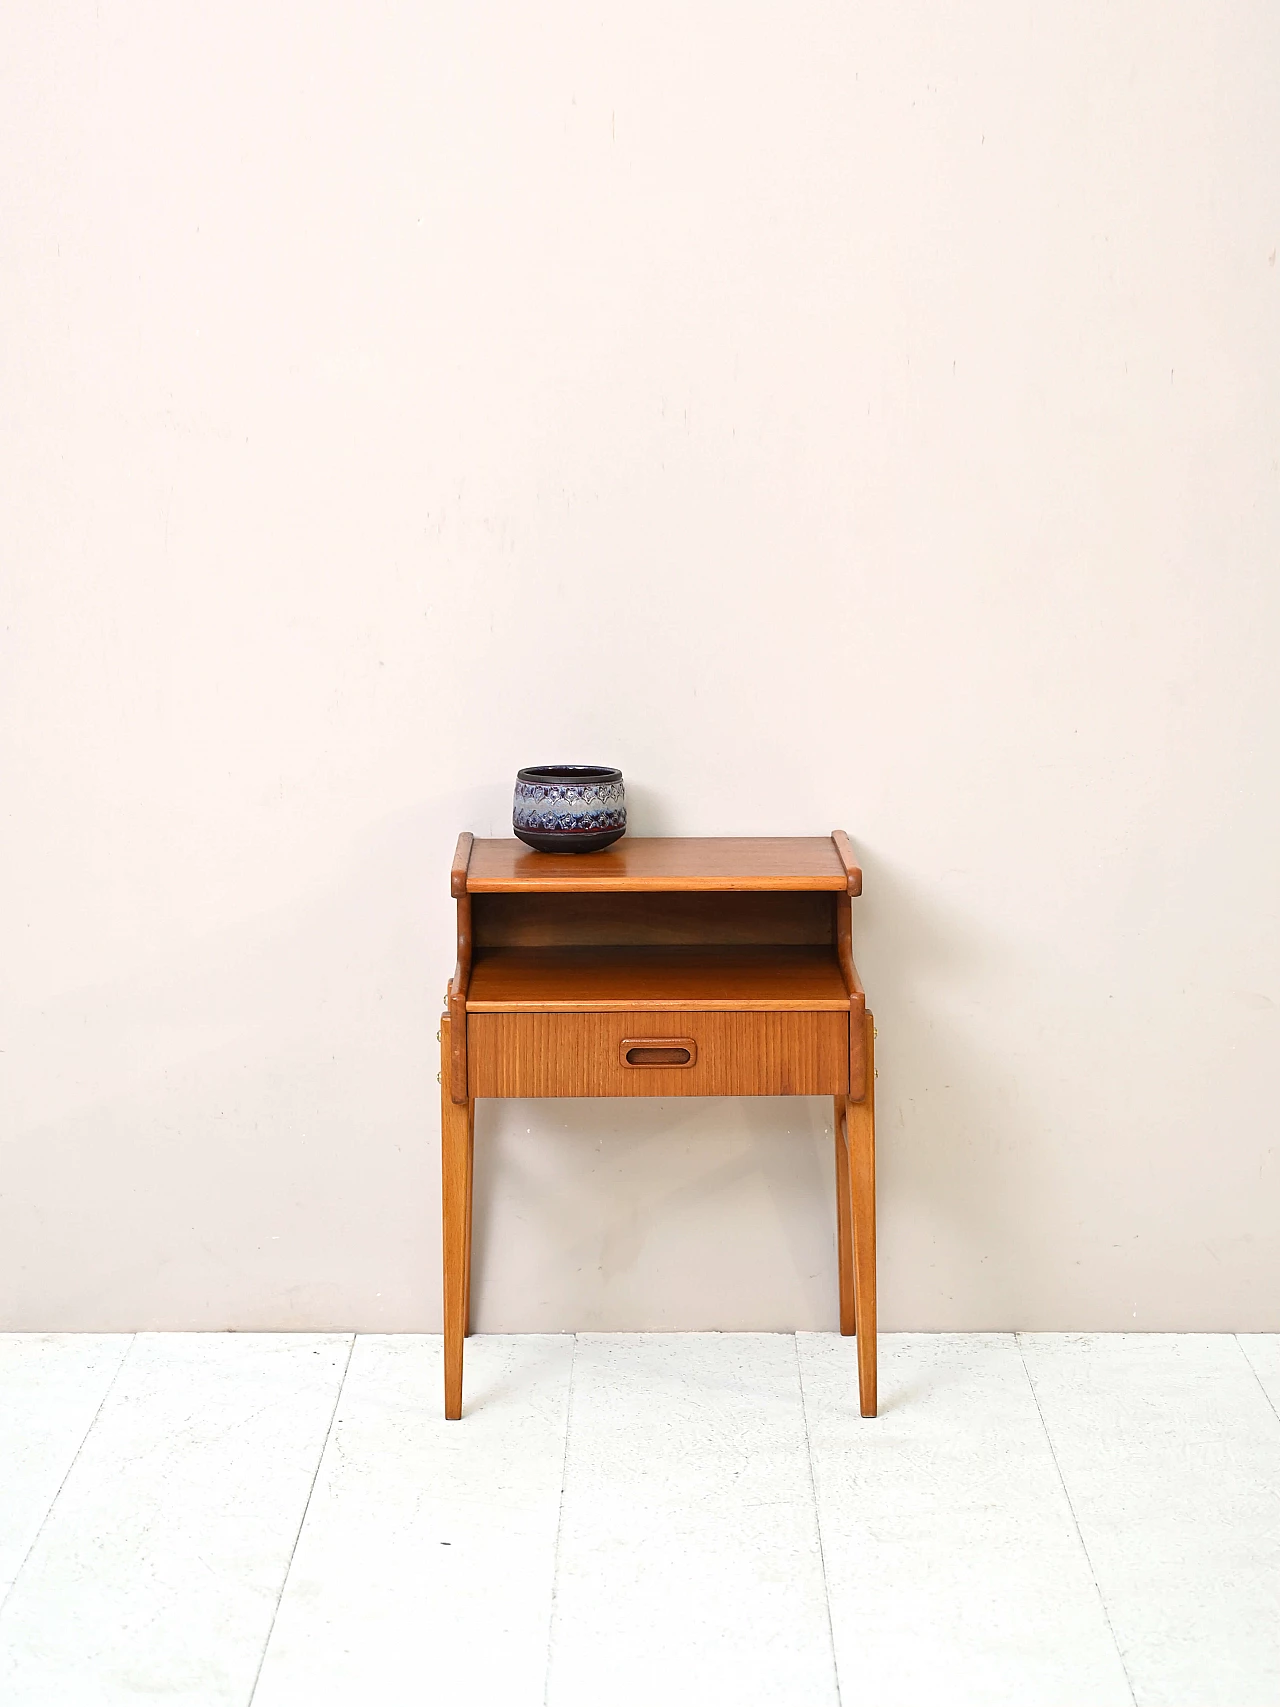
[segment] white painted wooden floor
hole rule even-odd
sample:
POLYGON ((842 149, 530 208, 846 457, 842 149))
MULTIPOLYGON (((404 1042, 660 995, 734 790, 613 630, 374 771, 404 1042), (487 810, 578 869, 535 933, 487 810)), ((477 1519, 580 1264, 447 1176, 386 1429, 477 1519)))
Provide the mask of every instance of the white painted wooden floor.
POLYGON ((7 1707, 99 1707, 158 1701, 216 1707, 388 1707, 461 1702, 481 1707, 669 1707, 682 1702, 787 1707, 1110 1706, 1253 1707, 1280 1702, 1280 1336, 883 1335, 881 1418, 858 1418, 853 1342, 826 1335, 481 1336, 468 1342, 467 1413, 460 1425, 443 1423, 438 1338, 292 1335, 0 1336, 0 1701, 7 1707))

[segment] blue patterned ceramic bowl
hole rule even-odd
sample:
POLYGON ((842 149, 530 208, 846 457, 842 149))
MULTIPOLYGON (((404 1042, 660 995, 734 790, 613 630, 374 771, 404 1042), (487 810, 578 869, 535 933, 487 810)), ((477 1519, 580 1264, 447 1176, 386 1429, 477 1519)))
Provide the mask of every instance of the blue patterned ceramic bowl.
POLYGON ((581 853, 601 850, 621 838, 626 832, 626 806, 622 773, 615 768, 585 765, 531 766, 518 771, 513 804, 513 827, 517 838, 539 851, 559 853, 581 853))

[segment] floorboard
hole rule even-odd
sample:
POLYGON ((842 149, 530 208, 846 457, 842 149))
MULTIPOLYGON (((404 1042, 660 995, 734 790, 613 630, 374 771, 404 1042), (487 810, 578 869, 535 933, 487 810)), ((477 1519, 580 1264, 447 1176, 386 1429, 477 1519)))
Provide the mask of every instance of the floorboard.
POLYGON ((0 1594, 0 1701, 7 1707, 117 1707, 155 1699, 190 1707, 398 1707, 458 1699, 473 1707, 653 1707, 729 1699, 736 1707, 999 1706, 1280 1707, 1280 1335, 881 1335, 881 1417, 858 1416, 854 1341, 827 1334, 688 1334, 474 1337, 468 1341, 465 1419, 444 1423, 438 1336, 144 1334, 138 1336, 0 1335, 0 1594))
POLYGON ((0 1607, 10 1590, 122 1364, 133 1336, 34 1334, 0 1334, 0 1464, 3 1468, 4 1493, 0 1503, 0 1607))
POLYGON ((1280 1423, 1233 1335, 1040 1335, 1021 1335, 1025 1357, 1081 1531, 1140 1707, 1258 1707, 1280 1701, 1280 1423))
POLYGON ((1013 1335, 892 1335, 880 1340, 881 1416, 869 1425, 858 1413, 855 1341, 827 1334, 798 1335, 833 1626, 843 1700, 895 1707, 944 1702, 962 1707, 1061 1707, 1074 1701, 1096 1707, 1127 1707, 1132 1698, 1013 1335))
POLYGON ((0 1699, 6 1707, 125 1707, 146 1700, 246 1707, 331 1418, 351 1340, 344 1335, 138 1335, 0 1615, 0 1699))
POLYGON ((579 1335, 576 1359, 552 1636, 547 1707, 657 1707, 666 1702, 731 1702, 740 1707, 828 1707, 837 1697, 793 1335, 579 1335))
POLYGON ((447 1423, 442 1417, 442 1356, 438 1337, 362 1336, 358 1341, 263 1667, 253 1707, 353 1707, 420 1707, 427 1701, 542 1707, 573 1346, 571 1336, 485 1336, 468 1340, 464 1419, 447 1423))

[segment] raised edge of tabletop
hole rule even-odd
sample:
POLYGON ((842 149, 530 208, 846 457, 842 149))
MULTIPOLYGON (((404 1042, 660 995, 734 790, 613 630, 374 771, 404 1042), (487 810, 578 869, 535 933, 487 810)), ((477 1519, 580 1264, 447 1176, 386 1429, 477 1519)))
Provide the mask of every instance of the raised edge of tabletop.
POLYGON ((475 838, 473 833, 465 831, 459 834, 451 869, 450 890, 452 897, 460 897, 467 892, 467 875, 475 838))
POLYGON ((847 833, 837 828, 831 834, 831 838, 846 875, 847 893, 853 897, 862 894, 863 881, 861 869, 857 862, 847 833))

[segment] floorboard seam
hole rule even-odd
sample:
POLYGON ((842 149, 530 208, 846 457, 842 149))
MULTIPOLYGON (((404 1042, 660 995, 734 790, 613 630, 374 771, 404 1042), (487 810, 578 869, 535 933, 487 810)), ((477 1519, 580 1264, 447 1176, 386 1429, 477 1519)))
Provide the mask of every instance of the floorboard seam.
POLYGON ((1280 1414, 1250 1357, 1246 1349, 1240 1340, 1239 1334, 1232 1335, 1235 1342, 1260 1389, 1266 1402, 1280 1423, 1280 1414))
POLYGON ((1036 1389, 1027 1364, 1021 1342, 1021 1334, 1015 1331, 1014 1338, 1033 1399, 1077 1536, 1081 1546, 1107 1627, 1112 1639, 1132 1702, 1137 1707, 1133 1683, 1090 1555, 1081 1528, 1036 1389))
POLYGON ((568 1383, 565 1436, 560 1495, 554 1548, 551 1602, 549 1610, 547 1656, 544 1677, 543 1707, 548 1706, 551 1675, 552 1652, 556 1614, 563 1514, 571 1431, 577 1344, 578 1336, 576 1332, 572 1338, 571 1357, 568 1383))
POLYGON ((286 1587, 319 1475, 332 1433, 339 1405, 358 1336, 353 1332, 350 1341, 348 1354, 338 1386, 326 1432, 320 1448, 302 1512, 286 1566, 256 1671, 247 1707, 252 1707, 286 1587))
POLYGON ((0 1599, 0 1615, 14 1591, 32 1555, 87 1441, 95 1426, 136 1341, 136 1333, 129 1337, 129 1342, 104 1392, 101 1400, 49 1504, 37 1530, 8 1588, 0 1599))
POLYGON ((816 1490, 816 1477, 813 1463, 798 1334, 793 1334, 798 1382, 814 1517, 834 1679, 836 1707, 841 1707, 841 1689, 828 1582, 826 1569, 821 1517, 816 1490))

